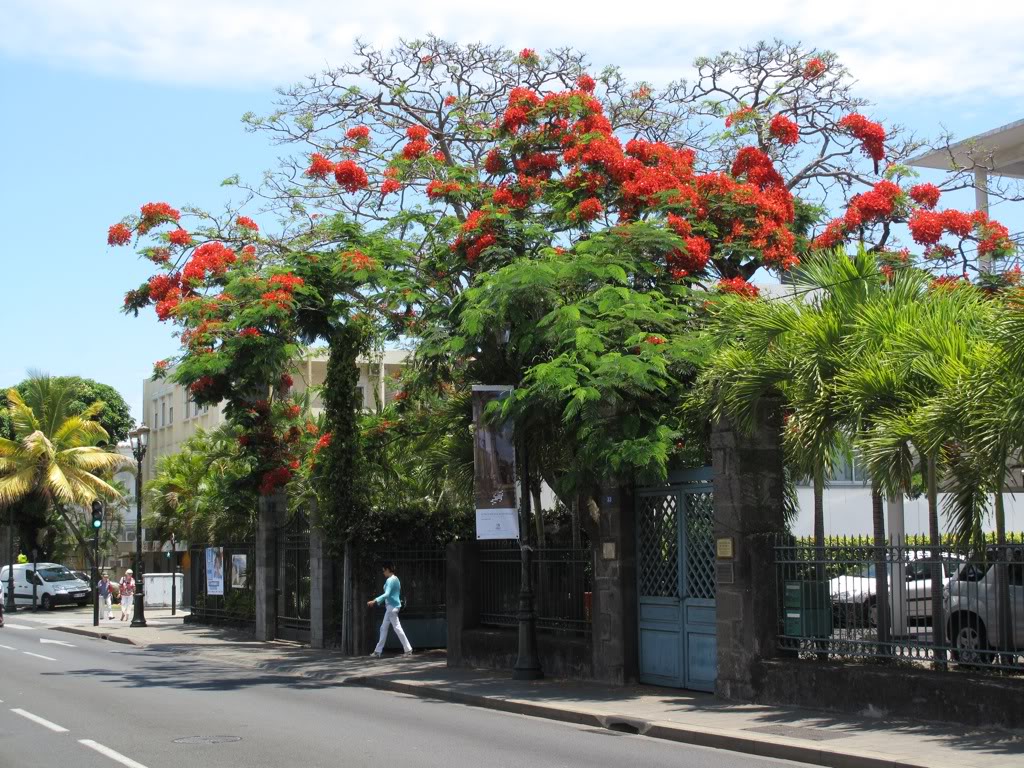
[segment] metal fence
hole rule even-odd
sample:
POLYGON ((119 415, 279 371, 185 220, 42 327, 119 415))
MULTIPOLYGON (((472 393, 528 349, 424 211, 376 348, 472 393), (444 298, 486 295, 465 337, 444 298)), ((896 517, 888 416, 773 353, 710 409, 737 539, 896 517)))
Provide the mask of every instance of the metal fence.
POLYGON ((1024 673, 1024 544, 988 545, 978 552, 964 553, 948 545, 930 546, 925 544, 876 547, 867 539, 854 539, 817 548, 811 542, 782 538, 774 548, 779 590, 779 646, 803 657, 823 660, 896 659, 940 669, 950 667, 1001 670, 1024 673))
MULTIPOLYGON (((591 549, 555 548, 539 548, 534 550, 532 559, 533 579, 538 629, 587 636, 591 634, 590 600, 592 589, 593 564, 591 549)), ((521 576, 521 551, 519 545, 502 542, 480 542, 480 624, 487 626, 513 626, 517 624, 521 576)))
POLYGON ((401 592, 403 601, 402 618, 446 619, 446 552, 443 547, 418 549, 392 549, 376 551, 361 558, 371 564, 374 575, 379 574, 381 565, 388 562, 392 563, 401 580, 401 592))
POLYGON ((203 623, 219 623, 249 628, 255 628, 255 592, 253 588, 252 575, 255 569, 255 551, 253 542, 218 545, 223 547, 224 595, 211 595, 207 594, 206 561, 205 552, 208 545, 194 545, 190 547, 190 582, 191 586, 190 611, 192 620, 203 623))

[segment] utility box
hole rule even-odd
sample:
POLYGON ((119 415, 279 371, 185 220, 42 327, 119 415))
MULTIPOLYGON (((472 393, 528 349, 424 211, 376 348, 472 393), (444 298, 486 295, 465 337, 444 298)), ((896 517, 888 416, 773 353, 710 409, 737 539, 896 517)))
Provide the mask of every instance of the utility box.
POLYGON ((784 632, 787 637, 830 637, 833 630, 833 617, 828 583, 816 581, 784 581, 784 632))

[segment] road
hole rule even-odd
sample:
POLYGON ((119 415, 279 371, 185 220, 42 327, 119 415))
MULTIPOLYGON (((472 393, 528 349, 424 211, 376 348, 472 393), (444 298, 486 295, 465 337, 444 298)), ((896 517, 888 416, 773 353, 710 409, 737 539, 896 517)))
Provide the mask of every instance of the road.
POLYGON ((390 693, 247 670, 190 655, 137 648, 55 631, 17 616, 8 616, 8 626, 0 631, 0 768, 40 767, 127 768, 290 768, 395 766, 399 768, 581 767, 642 765, 646 768, 771 768, 798 764, 666 742, 644 737, 495 712, 390 693), (192 737, 230 737, 198 743, 181 742, 192 737))

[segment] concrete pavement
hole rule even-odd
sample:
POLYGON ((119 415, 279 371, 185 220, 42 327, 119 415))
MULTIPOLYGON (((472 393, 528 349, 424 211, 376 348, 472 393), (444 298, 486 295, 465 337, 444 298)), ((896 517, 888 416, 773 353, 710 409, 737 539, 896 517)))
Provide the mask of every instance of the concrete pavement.
POLYGON ((175 768, 190 764, 210 768, 328 768, 367 768, 393 764, 411 768, 612 768, 637 763, 654 768, 782 768, 792 763, 680 745, 597 729, 510 715, 273 672, 261 672, 209 658, 206 653, 165 646, 134 647, 56 631, 41 623, 15 622, 29 629, 0 631, 0 768, 24 766, 94 768, 175 768))
MULTIPOLYGON (((260 643, 247 636, 155 615, 149 628, 133 630, 125 626, 102 629, 111 639, 128 640, 157 654, 194 654, 209 660, 268 673, 293 675, 318 681, 370 687, 497 710, 705 746, 829 766, 993 768, 1024 762, 1024 734, 1004 731, 971 731, 938 724, 883 721, 869 717, 844 717, 784 708, 728 704, 705 694, 650 687, 615 688, 555 681, 518 683, 491 672, 447 669, 443 653, 419 654, 411 659, 388 657, 381 661, 355 659, 284 643, 260 643)), ((91 627, 75 626, 76 631, 92 632, 91 627)))

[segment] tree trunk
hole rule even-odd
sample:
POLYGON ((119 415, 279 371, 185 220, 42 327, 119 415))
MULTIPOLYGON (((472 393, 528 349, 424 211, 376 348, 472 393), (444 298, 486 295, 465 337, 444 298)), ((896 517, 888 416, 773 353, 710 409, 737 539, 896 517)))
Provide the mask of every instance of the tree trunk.
POLYGON ((873 538, 874 560, 876 572, 875 581, 875 599, 878 649, 877 653, 881 656, 891 655, 890 640, 889 603, 887 543, 885 533, 883 498, 880 489, 872 482, 871 492, 872 504, 873 538))
POLYGON ((931 565, 931 613, 934 668, 941 671, 947 669, 945 645, 946 640, 943 591, 945 582, 944 578, 942 560, 941 533, 939 525, 937 493, 937 464, 935 454, 927 456, 926 470, 930 544, 933 561, 931 565))
POLYGON ((90 543, 84 538, 69 516, 66 510, 59 503, 54 503, 54 507, 58 512, 68 529, 78 542, 87 556, 87 563, 90 568, 94 566, 98 567, 93 555, 90 543))

